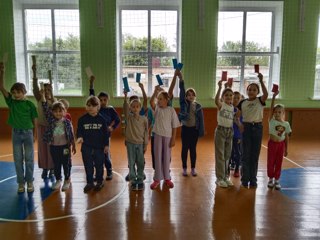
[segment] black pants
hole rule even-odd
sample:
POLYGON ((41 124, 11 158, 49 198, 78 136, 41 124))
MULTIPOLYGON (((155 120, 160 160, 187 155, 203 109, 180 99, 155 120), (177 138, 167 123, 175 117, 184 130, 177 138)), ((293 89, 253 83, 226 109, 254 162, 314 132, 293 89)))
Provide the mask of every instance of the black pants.
POLYGON ((61 167, 63 167, 64 172, 65 180, 68 180, 70 178, 71 166, 71 158, 70 147, 67 145, 58 146, 50 145, 50 151, 54 164, 54 173, 56 180, 60 180, 62 179, 61 174, 61 167))
POLYGON ((182 146, 181 156, 182 162, 182 166, 183 168, 187 168, 187 159, 188 149, 190 152, 191 168, 195 168, 196 163, 196 159, 197 155, 196 152, 196 148, 198 140, 198 129, 197 131, 196 127, 190 127, 182 126, 181 132, 182 146))

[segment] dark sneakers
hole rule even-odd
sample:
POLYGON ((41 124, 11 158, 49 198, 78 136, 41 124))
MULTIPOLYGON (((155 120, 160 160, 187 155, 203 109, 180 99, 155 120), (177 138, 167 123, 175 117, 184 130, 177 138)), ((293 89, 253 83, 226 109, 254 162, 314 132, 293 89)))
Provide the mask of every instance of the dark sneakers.
POLYGON ((100 182, 102 183, 97 183, 94 188, 94 191, 99 191, 104 187, 104 183, 100 182))
POLYGON ((84 188, 83 190, 85 194, 86 193, 93 189, 95 187, 94 184, 87 184, 84 188))
POLYGON ((113 176, 112 170, 108 170, 107 172, 106 181, 112 180, 113 176))

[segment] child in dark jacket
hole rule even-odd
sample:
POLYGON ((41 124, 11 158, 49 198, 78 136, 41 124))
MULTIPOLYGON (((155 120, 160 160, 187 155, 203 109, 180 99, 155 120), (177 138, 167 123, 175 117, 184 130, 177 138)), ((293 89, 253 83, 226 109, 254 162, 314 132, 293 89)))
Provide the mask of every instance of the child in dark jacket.
POLYGON ((109 150, 109 134, 106 123, 105 119, 99 112, 100 106, 100 102, 98 98, 94 96, 90 96, 86 102, 86 107, 87 113, 80 117, 78 121, 77 138, 77 143, 82 143, 81 150, 84 166, 85 167, 87 184, 84 188, 84 192, 86 193, 93 189, 99 192, 103 187, 103 166, 105 154, 107 154, 109 150), (94 167, 95 169, 97 183, 95 186, 93 181, 94 167))

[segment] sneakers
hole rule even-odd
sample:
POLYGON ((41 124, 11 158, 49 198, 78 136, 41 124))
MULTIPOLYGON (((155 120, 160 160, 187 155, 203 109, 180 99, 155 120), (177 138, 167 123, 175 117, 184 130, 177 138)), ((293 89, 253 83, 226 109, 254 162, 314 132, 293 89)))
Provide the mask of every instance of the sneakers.
POLYGON ((219 187, 226 188, 228 187, 228 184, 223 180, 217 180, 216 183, 219 187))
POLYGON ((165 179, 165 183, 169 188, 173 188, 174 186, 173 182, 169 179, 167 179, 166 181, 165 179))
POLYGON ((41 176, 42 179, 46 179, 48 174, 48 173, 47 169, 43 169, 41 176))
POLYGON ((94 185, 92 184, 87 184, 84 188, 83 190, 85 194, 86 193, 93 189, 94 187, 94 185))
POLYGON ((229 187, 230 186, 234 186, 233 182, 229 179, 225 179, 224 181, 228 186, 229 187))
POLYGON ((34 192, 34 187, 33 182, 28 182, 27 185, 27 192, 30 193, 34 192))
POLYGON ((153 190, 157 188, 159 186, 160 182, 155 180, 154 181, 150 186, 151 189, 153 190))
POLYGON ((125 178, 125 179, 128 183, 130 180, 130 178, 129 173, 128 173, 125 178))
POLYGON ((108 170, 107 172, 106 181, 112 180, 113 176, 112 170, 108 170))
POLYGON ((274 186, 276 190, 281 190, 281 186, 279 181, 277 180, 276 179, 274 186))
POLYGON ((256 182, 250 182, 249 186, 251 187, 249 188, 257 188, 258 186, 256 182))
POLYGON ((239 171, 240 170, 235 170, 233 175, 236 179, 237 178, 240 176, 239 171))
POLYGON ((22 183, 18 184, 18 188, 17 192, 20 193, 24 193, 25 191, 25 184, 20 184, 22 183))
POLYGON ((186 177, 187 175, 188 177, 187 171, 186 167, 185 169, 184 167, 183 170, 182 175, 186 177))
POLYGON ((62 191, 65 191, 69 189, 71 183, 70 180, 65 180, 62 187, 62 191))
POLYGON ((49 172, 49 178, 53 178, 54 176, 54 170, 52 168, 49 172))
POLYGON ((274 184, 273 179, 269 179, 268 183, 267 187, 268 185, 268 188, 273 188, 274 186, 274 184))
POLYGON ((60 189, 61 185, 61 180, 57 180, 53 186, 52 187, 53 190, 57 190, 60 189))
POLYGON ((192 167, 191 171, 191 175, 195 177, 196 175, 197 177, 197 173, 194 167, 193 169, 192 167))
POLYGON ((104 186, 104 184, 102 183, 97 183, 94 187, 94 191, 100 191, 104 186))

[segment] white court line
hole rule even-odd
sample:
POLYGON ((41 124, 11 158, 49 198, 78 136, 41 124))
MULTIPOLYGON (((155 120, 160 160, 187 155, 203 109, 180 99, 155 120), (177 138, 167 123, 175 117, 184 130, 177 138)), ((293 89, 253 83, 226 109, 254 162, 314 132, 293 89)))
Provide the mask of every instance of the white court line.
MULTIPOLYGON (((28 222, 32 223, 43 222, 53 221, 68 218, 75 217, 79 217, 96 210, 101 208, 115 201, 123 194, 127 187, 127 185, 125 179, 118 173, 114 171, 112 172, 114 173, 120 177, 123 183, 124 183, 120 192, 112 198, 106 202, 102 204, 97 206, 90 209, 88 209, 81 213, 77 214, 73 214, 61 216, 60 217, 48 218, 37 219, 23 220, 12 219, 0 218, 0 221, 11 222, 25 223, 28 222)), ((6 179, 7 180, 17 176, 13 176, 6 179)), ((76 165, 75 168, 77 168, 76 165)))
MULTIPOLYGON (((295 165, 303 169, 308 171, 306 168, 300 165, 294 161, 286 157, 283 158, 295 165)), ((267 149, 268 149, 268 147, 262 144, 263 147, 267 149)))
MULTIPOLYGON (((8 154, 6 155, 0 155, 0 158, 8 157, 9 156, 13 156, 13 154, 8 154)), ((39 151, 34 151, 34 153, 37 153, 39 151)))

